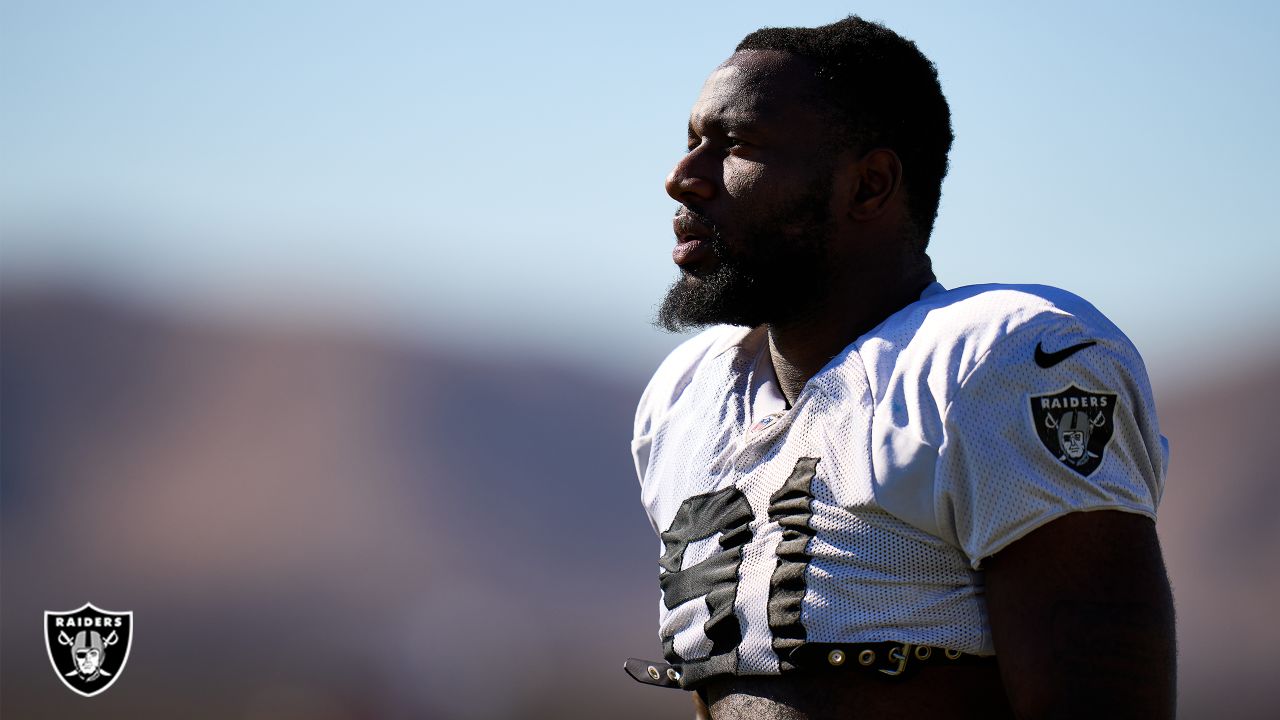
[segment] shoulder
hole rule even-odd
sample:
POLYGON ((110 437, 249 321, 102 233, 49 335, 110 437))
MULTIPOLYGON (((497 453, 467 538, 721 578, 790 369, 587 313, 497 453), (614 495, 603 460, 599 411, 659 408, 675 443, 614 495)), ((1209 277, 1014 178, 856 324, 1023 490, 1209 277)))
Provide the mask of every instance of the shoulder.
POLYGON ((655 420, 660 417, 674 404, 705 362, 739 345, 752 331, 748 328, 724 325, 719 325, 708 329, 681 343, 661 363, 648 383, 639 401, 636 414, 634 436, 640 437, 650 433, 655 420))
POLYGON ((874 453, 877 498, 888 511, 965 549, 976 561, 1002 542, 1062 510, 1102 506, 1150 509, 1158 499, 1168 451, 1156 424, 1153 399, 1143 362, 1129 339, 1095 307, 1072 293, 1050 287, 1031 285, 984 285, 945 290, 937 287, 864 338, 861 350, 875 398, 874 453), (1056 428, 1063 426, 1062 412, 1096 402, 1104 414, 1090 413, 1087 420, 1106 429, 1093 433, 1088 453, 1065 463, 1056 428), (956 513, 956 508, 977 504, 989 511, 1005 502, 1020 502, 1023 490, 1037 497, 992 520, 976 510, 956 513), (1038 502, 1057 493, 1072 495, 1058 504, 1038 502), (1086 488, 1079 481, 1086 475, 1094 485, 1086 488))
POLYGON ((945 290, 938 286, 919 301, 894 314, 872 333, 867 344, 882 352, 924 354, 935 360, 945 358, 958 369, 972 370, 996 348, 1014 335, 1055 327, 1075 327, 1108 337, 1123 335, 1118 328, 1089 302, 1065 290, 1041 285, 985 284, 945 290))
POLYGON ((1094 341, 1130 361, 1138 357, 1127 337, 1089 302, 1067 291, 1043 285, 986 284, 945 290, 935 284, 920 300, 894 314, 862 340, 862 354, 881 397, 906 384, 926 386, 943 411, 978 368, 1008 363, 1031 365, 1040 353, 1053 353, 1078 342, 1094 341))
POLYGON ((1161 496, 1169 449, 1159 430, 1153 395, 1142 359, 1129 339, 1094 306, 1066 291, 1040 286, 986 286, 939 294, 921 326, 919 350, 947 360, 923 376, 937 402, 935 489, 934 518, 944 537, 952 538, 977 568, 981 560, 1047 522, 1068 513, 1102 509, 1119 510, 1153 517, 1161 496))

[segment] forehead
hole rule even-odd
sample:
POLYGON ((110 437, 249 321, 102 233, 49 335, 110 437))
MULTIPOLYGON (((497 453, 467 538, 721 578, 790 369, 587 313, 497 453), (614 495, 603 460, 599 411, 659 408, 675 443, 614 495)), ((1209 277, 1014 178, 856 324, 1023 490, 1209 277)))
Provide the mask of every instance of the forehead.
POLYGON ((817 112, 816 101, 819 91, 811 61, 792 54, 778 51, 745 51, 736 53, 714 70, 706 80, 691 113, 690 122, 696 126, 709 122, 727 122, 740 121, 781 123, 796 122, 817 112))

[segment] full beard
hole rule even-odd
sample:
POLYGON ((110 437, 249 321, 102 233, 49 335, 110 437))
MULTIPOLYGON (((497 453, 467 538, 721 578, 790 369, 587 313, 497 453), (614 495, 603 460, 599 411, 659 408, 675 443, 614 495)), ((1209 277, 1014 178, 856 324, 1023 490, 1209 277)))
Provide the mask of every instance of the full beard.
POLYGON ((784 211, 774 215, 776 220, 766 225, 756 225, 742 240, 740 251, 731 252, 718 227, 708 222, 715 234, 709 240, 712 252, 719 260, 717 267, 710 272, 697 275, 684 271, 668 290, 658 310, 654 324, 671 332, 678 332, 720 324, 751 327, 781 322, 802 313, 825 297, 830 286, 827 256, 831 231, 831 217, 827 206, 830 184, 826 181, 784 211))

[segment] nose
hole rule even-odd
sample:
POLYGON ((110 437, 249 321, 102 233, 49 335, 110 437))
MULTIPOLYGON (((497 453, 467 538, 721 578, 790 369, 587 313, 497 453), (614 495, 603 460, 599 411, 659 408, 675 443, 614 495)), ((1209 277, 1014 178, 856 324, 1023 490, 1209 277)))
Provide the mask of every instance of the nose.
POLYGON ((709 178, 706 166, 706 158, 701 145, 682 157, 673 168, 665 180, 665 189, 670 197, 682 203, 693 201, 707 201, 713 196, 715 185, 709 178))

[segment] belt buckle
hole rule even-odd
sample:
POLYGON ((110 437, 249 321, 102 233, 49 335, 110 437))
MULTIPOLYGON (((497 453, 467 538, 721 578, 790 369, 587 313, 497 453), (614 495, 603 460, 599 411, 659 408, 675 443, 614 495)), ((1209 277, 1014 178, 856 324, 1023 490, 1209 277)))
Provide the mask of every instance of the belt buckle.
POLYGON ((897 667, 893 669, 879 669, 879 672, 889 676, 897 677, 901 675, 905 672, 907 664, 910 659, 913 644, 905 643, 900 646, 892 648, 888 653, 888 658, 892 661, 897 662, 897 667))

